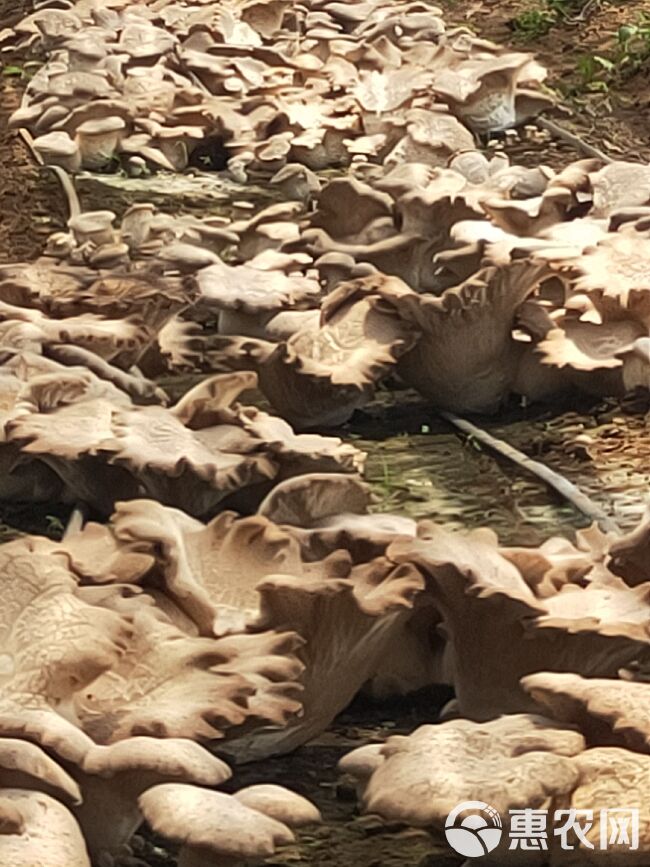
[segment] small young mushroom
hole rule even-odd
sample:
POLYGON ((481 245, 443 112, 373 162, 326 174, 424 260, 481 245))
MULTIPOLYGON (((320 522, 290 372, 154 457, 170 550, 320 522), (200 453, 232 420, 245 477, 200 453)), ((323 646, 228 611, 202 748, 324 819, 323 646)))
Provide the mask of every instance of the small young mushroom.
POLYGON ((276 186, 287 200, 307 202, 313 197, 317 196, 320 191, 320 182, 317 175, 305 166, 295 163, 289 163, 282 168, 270 179, 270 183, 276 186))
POLYGON ((142 820, 138 804, 138 797, 148 789, 159 784, 179 782, 210 786, 220 785, 231 776, 230 767, 193 741, 179 738, 130 737, 108 746, 94 746, 89 749, 83 761, 81 772, 76 773, 83 795, 83 802, 73 811, 83 831, 90 853, 95 857, 102 852, 114 852, 130 839, 142 820), (110 823, 104 820, 108 814, 111 818, 110 823))
POLYGON ((115 240, 115 233, 113 227, 113 222, 117 216, 111 211, 104 210, 100 211, 88 211, 72 217, 67 222, 75 237, 76 243, 80 246, 91 241, 93 245, 112 244, 115 240))

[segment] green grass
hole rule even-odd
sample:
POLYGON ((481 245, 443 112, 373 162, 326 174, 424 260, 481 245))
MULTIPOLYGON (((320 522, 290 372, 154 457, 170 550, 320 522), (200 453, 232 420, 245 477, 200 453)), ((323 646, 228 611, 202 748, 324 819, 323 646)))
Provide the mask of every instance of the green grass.
POLYGON ((539 0, 539 6, 525 11, 511 21, 512 29, 524 40, 535 40, 548 34, 554 26, 579 14, 585 5, 586 0, 539 0))

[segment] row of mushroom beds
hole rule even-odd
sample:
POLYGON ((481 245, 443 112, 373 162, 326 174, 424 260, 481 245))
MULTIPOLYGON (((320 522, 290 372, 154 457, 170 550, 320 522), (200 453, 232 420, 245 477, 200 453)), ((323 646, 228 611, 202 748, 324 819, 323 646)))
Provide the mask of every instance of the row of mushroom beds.
POLYGON ((45 162, 64 172, 117 167, 135 175, 218 160, 241 186, 263 177, 279 201, 260 210, 243 206, 230 218, 164 214, 148 203, 135 203, 122 215, 80 209, 69 175, 63 174, 72 212, 67 231, 51 235, 39 260, 0 266, 0 499, 13 502, 82 504, 100 523, 72 520, 61 542, 28 535, 0 546, 0 861, 13 867, 82 867, 118 863, 142 820, 180 847, 179 867, 257 863, 294 838, 292 830, 319 819, 314 806, 279 786, 252 786, 230 795, 215 791, 231 774, 225 759, 240 763, 288 752, 322 732, 361 689, 386 697, 437 684, 452 686, 456 697, 430 727, 352 752, 341 764, 357 783, 362 808, 440 838, 448 812, 460 801, 486 800, 506 816, 510 808, 641 807, 640 848, 613 854, 591 849, 499 852, 495 863, 644 863, 650 856, 649 608, 650 519, 626 537, 589 530, 533 548, 503 548, 489 529, 464 534, 397 515, 372 514, 360 450, 321 432, 346 422, 388 377, 415 388, 437 408, 459 412, 494 412, 512 397, 550 401, 567 394, 623 395, 650 382, 650 167, 622 162, 576 161, 561 171, 511 166, 505 156, 477 150, 477 135, 525 121, 548 100, 540 88, 544 72, 527 54, 508 52, 459 30, 446 31, 439 10, 426 2, 163 2, 57 0, 0 35, 0 42, 44 57, 14 118, 45 162), (327 181, 315 171, 339 168, 327 181))
MULTIPOLYGON (((240 762, 283 754, 322 732, 363 686, 380 695, 397 695, 431 684, 452 684, 456 696, 436 723, 355 751, 343 758, 340 769, 355 779, 363 808, 394 823, 424 828, 440 841, 446 816, 459 801, 486 800, 503 814, 515 808, 640 809, 639 850, 607 851, 608 864, 645 864, 650 854, 648 822, 650 652, 647 565, 650 552, 650 521, 628 537, 611 538, 594 529, 579 533, 575 544, 555 537, 537 549, 500 547, 492 531, 452 532, 432 522, 366 514, 367 492, 358 479, 337 473, 298 476, 278 484, 250 517, 224 511, 205 525, 181 511, 146 498, 119 503, 109 523, 89 523, 58 542, 30 535, 0 546, 2 576, 2 688, 0 716, 0 858, 13 867, 102 864, 120 856, 144 817, 159 834, 181 845, 180 865, 258 862, 292 839, 292 829, 318 820, 318 811, 300 796, 276 786, 251 786, 231 796, 212 790, 230 776, 229 766, 200 744, 217 745, 221 756, 240 762)), ((543 853, 534 863, 599 863, 597 822, 571 861, 565 849, 543 853)), ((531 852, 509 853, 513 863, 531 864, 531 852)))

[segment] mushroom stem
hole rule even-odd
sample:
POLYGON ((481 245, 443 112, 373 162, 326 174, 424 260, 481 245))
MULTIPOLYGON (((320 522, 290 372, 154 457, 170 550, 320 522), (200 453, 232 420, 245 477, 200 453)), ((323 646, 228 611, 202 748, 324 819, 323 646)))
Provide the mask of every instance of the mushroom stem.
POLYGON ((64 540, 74 535, 82 530, 86 519, 86 515, 84 505, 81 503, 76 503, 74 508, 70 515, 62 537, 64 540))
POLYGON ((621 533, 620 529, 614 520, 573 483, 559 473, 551 469, 541 462, 534 460, 504 441, 495 437, 468 421, 446 411, 438 413, 453 426, 464 433, 472 437, 518 466, 532 473, 551 487, 587 517, 597 522, 604 532, 621 533))
POLYGON ((21 128, 19 132, 25 142, 38 166, 52 170, 56 175, 64 192, 68 206, 69 217, 72 218, 81 214, 81 207, 78 195, 76 189, 72 180, 68 173, 60 166, 45 163, 43 159, 34 146, 34 140, 29 131, 25 128, 21 128))

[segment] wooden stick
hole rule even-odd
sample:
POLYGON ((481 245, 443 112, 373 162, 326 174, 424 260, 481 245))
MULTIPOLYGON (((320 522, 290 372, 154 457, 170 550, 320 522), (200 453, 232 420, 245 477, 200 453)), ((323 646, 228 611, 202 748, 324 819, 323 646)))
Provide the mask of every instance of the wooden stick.
POLYGON ((467 435, 471 436, 484 445, 511 462, 534 475, 556 491, 585 516, 598 523, 603 531, 620 534, 620 529, 614 520, 598 505, 591 500, 583 491, 561 474, 551 469, 541 462, 534 460, 504 441, 495 437, 473 424, 449 412, 442 411, 438 413, 453 426, 467 435))

